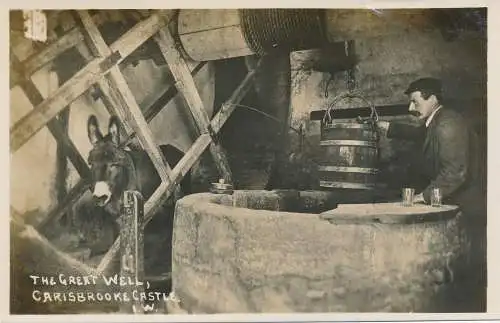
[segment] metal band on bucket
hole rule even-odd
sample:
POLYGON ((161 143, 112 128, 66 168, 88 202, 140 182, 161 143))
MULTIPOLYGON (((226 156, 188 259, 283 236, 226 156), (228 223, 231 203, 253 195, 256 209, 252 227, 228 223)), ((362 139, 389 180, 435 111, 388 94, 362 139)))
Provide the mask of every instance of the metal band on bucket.
POLYGON ((376 174, 378 173, 378 169, 374 168, 352 167, 336 166, 319 166, 318 169, 319 171, 330 172, 334 172, 355 173, 372 174, 376 174))
POLYGON ((320 142, 320 146, 363 146, 368 147, 377 148, 377 144, 375 141, 357 140, 323 140, 321 141, 320 142))
POLYGON ((323 129, 339 129, 337 128, 346 129, 358 129, 373 130, 373 129, 370 125, 366 124, 352 123, 343 122, 345 123, 332 123, 323 125, 323 129))

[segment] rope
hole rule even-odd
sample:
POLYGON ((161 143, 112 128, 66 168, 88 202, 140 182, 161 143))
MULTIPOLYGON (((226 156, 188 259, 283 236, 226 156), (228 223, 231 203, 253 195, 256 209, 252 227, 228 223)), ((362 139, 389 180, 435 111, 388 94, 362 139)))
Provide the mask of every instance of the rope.
POLYGON ((323 10, 311 9, 239 9, 242 33, 249 47, 257 54, 262 56, 270 52, 281 50, 284 51, 297 50, 319 46, 326 41, 326 33, 323 26, 321 18, 323 10))

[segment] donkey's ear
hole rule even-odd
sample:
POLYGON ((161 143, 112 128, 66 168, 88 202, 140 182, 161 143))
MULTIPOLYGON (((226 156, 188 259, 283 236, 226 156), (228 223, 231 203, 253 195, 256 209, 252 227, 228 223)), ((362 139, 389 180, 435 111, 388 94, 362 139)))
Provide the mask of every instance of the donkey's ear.
POLYGON ((110 135, 111 139, 114 144, 119 145, 120 143, 120 122, 117 116, 111 116, 110 121, 109 119, 108 134, 110 135))
POLYGON ((91 115, 88 119, 87 126, 88 137, 92 145, 93 145, 97 142, 103 138, 102 134, 99 128, 98 120, 97 119, 95 115, 91 115))

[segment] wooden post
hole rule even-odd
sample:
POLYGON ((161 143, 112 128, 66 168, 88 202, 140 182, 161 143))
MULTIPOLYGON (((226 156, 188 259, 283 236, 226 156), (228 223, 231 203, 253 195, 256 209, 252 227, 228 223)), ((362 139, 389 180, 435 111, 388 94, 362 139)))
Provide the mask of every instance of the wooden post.
POLYGON ((175 42, 170 32, 164 29, 160 29, 155 39, 165 59, 176 82, 176 86, 178 90, 184 98, 199 129, 201 134, 208 133, 212 139, 210 146, 210 151, 218 169, 221 175, 227 182, 232 183, 232 176, 228 161, 222 147, 216 140, 216 133, 213 129, 201 98, 198 92, 194 81, 189 71, 187 64, 176 47, 175 42))
POLYGON ((126 313, 143 313, 143 308, 140 299, 141 292, 144 292, 144 259, 143 254, 144 244, 142 223, 144 218, 143 200, 141 194, 136 191, 125 191, 123 197, 123 211, 121 215, 120 228, 121 244, 120 242, 121 256, 121 260, 120 279, 124 279, 128 283, 121 287, 121 292, 127 294, 130 302, 121 302, 120 311, 126 313))

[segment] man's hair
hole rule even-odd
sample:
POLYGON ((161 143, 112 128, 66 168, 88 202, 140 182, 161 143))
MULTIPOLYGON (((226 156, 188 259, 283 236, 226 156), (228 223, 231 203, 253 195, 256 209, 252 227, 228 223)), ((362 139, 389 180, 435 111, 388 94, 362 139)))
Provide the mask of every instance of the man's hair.
POLYGON ((432 95, 434 95, 440 104, 442 100, 442 88, 441 81, 438 79, 430 77, 426 77, 418 79, 410 84, 407 89, 404 93, 407 95, 417 91, 420 91, 423 98, 426 100, 432 95))

